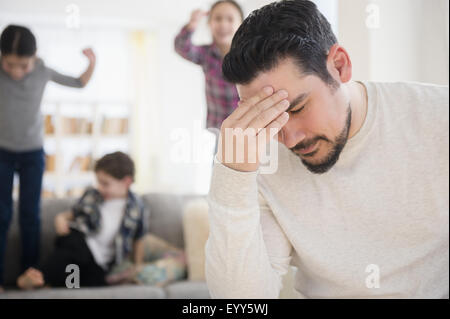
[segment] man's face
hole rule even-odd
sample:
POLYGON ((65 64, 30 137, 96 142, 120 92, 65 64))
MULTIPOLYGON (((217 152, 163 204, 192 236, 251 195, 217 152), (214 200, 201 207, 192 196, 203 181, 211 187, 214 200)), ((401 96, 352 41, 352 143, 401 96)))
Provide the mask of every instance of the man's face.
POLYGON ((21 57, 14 54, 4 55, 1 58, 1 67, 13 80, 18 81, 22 79, 29 73, 33 70, 35 62, 35 56, 29 57, 21 57))
POLYGON ((129 188, 132 182, 131 177, 125 177, 122 179, 117 179, 103 171, 101 170, 96 172, 97 188, 100 193, 105 200, 123 198, 127 196, 129 188))
POLYGON ((275 92, 282 89, 288 91, 288 99, 291 104, 288 110, 289 119, 278 135, 278 140, 298 156, 306 167, 313 173, 323 173, 329 170, 336 162, 348 138, 351 119, 350 98, 346 91, 342 90, 342 86, 333 89, 316 75, 302 75, 298 67, 291 58, 283 59, 273 70, 258 75, 253 81, 246 85, 236 85, 242 101, 255 95, 266 86, 272 86, 275 92))

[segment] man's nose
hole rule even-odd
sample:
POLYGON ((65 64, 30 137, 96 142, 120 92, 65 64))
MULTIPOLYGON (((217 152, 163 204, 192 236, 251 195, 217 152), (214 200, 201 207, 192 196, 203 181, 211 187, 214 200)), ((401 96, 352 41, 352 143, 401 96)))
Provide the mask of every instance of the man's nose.
POLYGON ((291 120, 288 120, 288 121, 283 127, 280 132, 279 136, 279 140, 288 148, 292 148, 302 141, 306 136, 306 135, 303 130, 300 126, 299 123, 291 120))

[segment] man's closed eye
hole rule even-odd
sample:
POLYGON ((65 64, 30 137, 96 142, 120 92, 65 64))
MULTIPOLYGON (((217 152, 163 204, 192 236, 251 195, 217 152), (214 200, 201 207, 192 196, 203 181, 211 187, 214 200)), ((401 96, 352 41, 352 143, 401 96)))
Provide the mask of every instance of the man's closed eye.
POLYGON ((293 114, 297 114, 301 112, 305 107, 307 105, 305 105, 300 108, 296 110, 291 110, 290 113, 293 114))

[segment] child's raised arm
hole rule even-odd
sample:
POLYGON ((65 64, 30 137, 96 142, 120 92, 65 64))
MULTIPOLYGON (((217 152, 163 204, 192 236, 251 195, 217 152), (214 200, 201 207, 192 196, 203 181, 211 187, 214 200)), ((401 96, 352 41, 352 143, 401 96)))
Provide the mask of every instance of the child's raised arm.
POLYGON ((93 73, 95 68, 96 58, 95 54, 91 48, 87 48, 82 51, 84 55, 88 58, 89 62, 89 64, 85 72, 79 78, 84 88, 85 85, 86 86, 90 79, 93 73))
POLYGON ((197 9, 192 12, 190 20, 187 26, 187 29, 192 32, 194 32, 198 26, 198 25, 202 18, 208 15, 209 13, 209 12, 201 10, 202 9, 197 9))
POLYGON ((92 49, 89 48, 82 51, 84 55, 88 58, 89 62, 87 69, 83 72, 81 76, 77 78, 75 77, 64 75, 54 70, 49 68, 50 72, 50 77, 51 81, 55 82, 64 86, 74 87, 77 88, 82 88, 86 86, 90 79, 94 71, 95 67, 96 57, 92 49))
POLYGON ((208 13, 201 10, 196 10, 192 12, 190 22, 186 25, 185 25, 176 37, 174 43, 175 50, 179 55, 188 60, 194 63, 199 65, 203 64, 204 59, 206 50, 205 46, 196 46, 192 44, 191 38, 193 33, 197 27, 199 22, 204 15, 205 17, 208 13))

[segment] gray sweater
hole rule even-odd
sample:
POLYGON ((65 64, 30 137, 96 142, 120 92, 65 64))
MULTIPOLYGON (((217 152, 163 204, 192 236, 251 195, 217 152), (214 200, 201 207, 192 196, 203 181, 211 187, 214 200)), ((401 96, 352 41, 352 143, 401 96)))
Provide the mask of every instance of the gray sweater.
POLYGON ((279 144, 278 169, 273 175, 234 171, 216 160, 209 195, 209 212, 210 230, 206 250, 205 275, 212 298, 278 298, 282 284, 282 277, 288 270, 289 265, 296 266, 295 288, 302 298, 449 298, 449 86, 437 86, 412 83, 384 83, 364 82, 368 92, 368 112, 363 126, 347 143, 334 167, 324 174, 312 174, 304 167, 299 158, 283 145, 279 144))
POLYGON ((65 86, 81 88, 83 83, 77 78, 63 75, 45 66, 43 61, 39 57, 36 61, 34 70, 25 76, 22 80, 18 81, 11 79, 0 66, 0 148, 10 151, 20 152, 40 149, 43 145, 43 118, 40 109, 43 94, 46 84, 50 80, 65 86))

